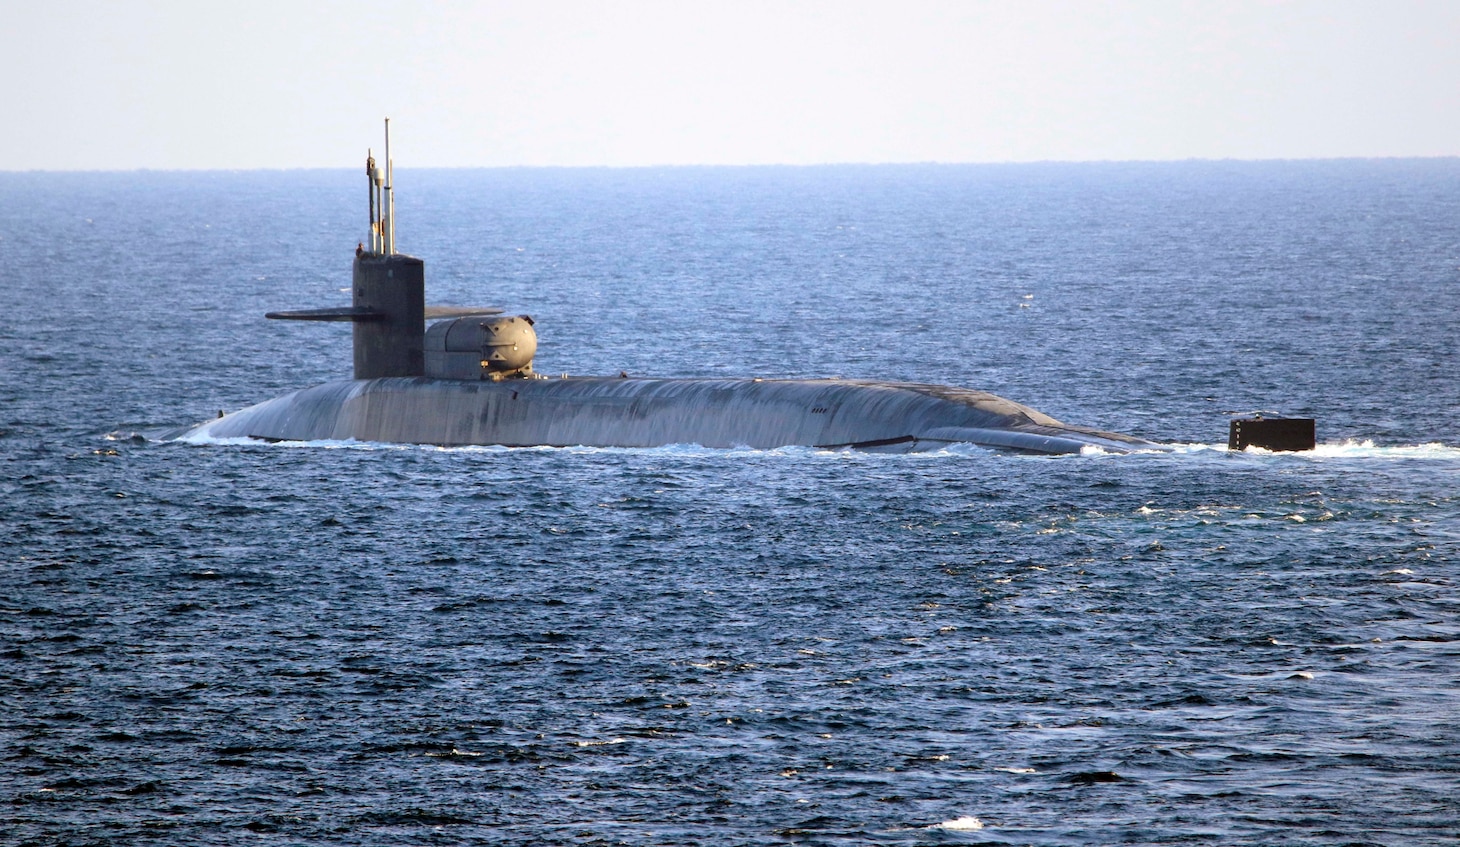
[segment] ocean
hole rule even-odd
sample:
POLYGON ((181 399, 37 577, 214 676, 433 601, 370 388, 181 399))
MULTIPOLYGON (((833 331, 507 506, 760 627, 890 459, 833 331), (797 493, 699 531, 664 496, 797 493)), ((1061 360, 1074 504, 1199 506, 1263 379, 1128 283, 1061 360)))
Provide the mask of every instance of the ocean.
POLYGON ((1460 317, 1460 159, 1261 162, 606 169, 398 170, 398 246, 425 259, 429 302, 505 306, 537 320, 539 373, 884 378, 986 389, 1064 420, 1172 444, 1170 452, 1033 458, 964 447, 912 456, 792 449, 443 448, 359 443, 178 443, 162 433, 350 372, 348 326, 264 321, 265 310, 347 305, 352 252, 365 235, 367 187, 358 171, 0 173, 0 467, 0 842, 8 845, 991 844, 1444 845, 1460 840, 1460 317), (1228 420, 1256 412, 1317 418, 1319 448, 1308 453, 1228 452, 1228 420))

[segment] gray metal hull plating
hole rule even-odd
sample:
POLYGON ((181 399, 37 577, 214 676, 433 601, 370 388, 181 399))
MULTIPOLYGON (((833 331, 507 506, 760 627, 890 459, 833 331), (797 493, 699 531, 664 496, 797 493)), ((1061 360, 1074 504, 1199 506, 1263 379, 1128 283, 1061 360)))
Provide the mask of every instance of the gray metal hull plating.
POLYGON ((181 437, 247 437, 277 441, 349 440, 444 445, 652 447, 675 444, 766 449, 785 446, 917 451, 963 442, 998 449, 1047 454, 1076 453, 1089 446, 1120 453, 1157 446, 1130 436, 1065 425, 1037 411, 991 394, 944 386, 848 380, 653 379, 605 377, 490 381, 395 378, 339 381, 303 389, 194 427, 181 437))

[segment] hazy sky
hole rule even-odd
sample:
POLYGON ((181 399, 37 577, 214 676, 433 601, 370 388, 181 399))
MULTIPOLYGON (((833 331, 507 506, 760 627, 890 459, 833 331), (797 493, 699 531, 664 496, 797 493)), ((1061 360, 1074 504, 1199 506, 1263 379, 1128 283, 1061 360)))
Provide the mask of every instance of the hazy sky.
POLYGON ((401 166, 594 165, 1344 157, 1460 155, 1460 0, 1140 2, 917 2, 749 2, 516 0, 422 3, 345 0, 126 2, 0 0, 0 170, 352 167, 380 137, 382 117, 393 118, 393 153, 401 166))

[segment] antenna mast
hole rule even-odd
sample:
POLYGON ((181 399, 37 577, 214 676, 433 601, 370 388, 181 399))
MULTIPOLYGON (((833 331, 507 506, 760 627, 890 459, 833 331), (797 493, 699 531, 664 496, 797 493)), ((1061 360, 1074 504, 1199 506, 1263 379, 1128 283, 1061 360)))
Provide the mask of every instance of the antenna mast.
POLYGON ((377 166, 372 150, 367 150, 366 172, 369 182, 369 196, 370 252, 385 255, 395 255, 394 201, 393 186, 393 161, 390 156, 390 118, 385 118, 385 163, 383 169, 377 166))
POLYGON ((395 230, 393 180, 393 160, 390 155, 390 118, 384 118, 385 127, 386 183, 385 187, 387 208, 385 232, 386 242, 384 252, 388 255, 395 255, 395 230))
POLYGON ((367 158, 365 170, 367 176, 369 200, 369 253, 379 253, 377 215, 377 207, 378 184, 375 177, 376 167, 372 149, 367 149, 367 158))

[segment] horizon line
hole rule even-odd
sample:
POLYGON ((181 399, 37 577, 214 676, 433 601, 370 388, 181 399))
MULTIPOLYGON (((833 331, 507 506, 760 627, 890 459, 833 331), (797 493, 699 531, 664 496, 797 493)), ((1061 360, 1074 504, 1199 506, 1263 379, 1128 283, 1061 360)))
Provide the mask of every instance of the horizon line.
MULTIPOLYGON (((1071 165, 1230 163, 1251 164, 1301 162, 1394 161, 1423 161, 1460 159, 1460 153, 1449 154, 1413 155, 1273 157, 1197 157, 1154 159, 1059 159, 960 161, 927 160, 905 161, 856 161, 809 163, 654 163, 618 165, 606 164, 409 165, 409 170, 598 170, 748 169, 866 167, 935 167, 1071 165)), ((20 169, 0 167, 0 174, 75 174, 280 172, 358 170, 358 166, 328 166, 300 165, 296 166, 222 167, 189 167, 163 168, 146 166, 127 168, 36 168, 20 169)))

